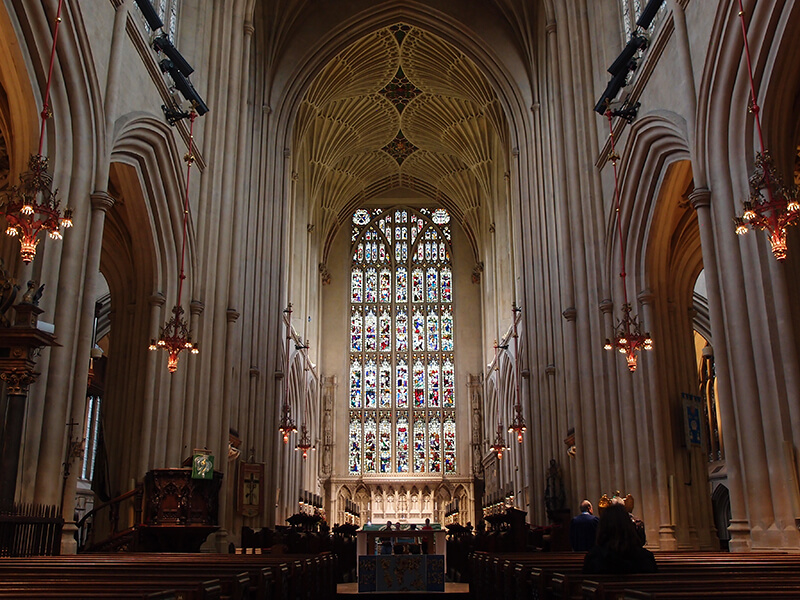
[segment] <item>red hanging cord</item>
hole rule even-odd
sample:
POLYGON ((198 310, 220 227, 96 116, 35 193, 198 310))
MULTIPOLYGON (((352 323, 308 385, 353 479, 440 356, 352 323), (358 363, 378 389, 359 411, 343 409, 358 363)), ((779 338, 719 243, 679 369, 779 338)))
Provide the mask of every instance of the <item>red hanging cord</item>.
POLYGON ((189 148, 186 156, 187 166, 187 172, 185 192, 183 212, 182 248, 181 255, 177 301, 177 306, 181 305, 182 290, 183 282, 185 278, 184 265, 185 267, 185 254, 187 239, 187 232, 189 208, 189 199, 190 177, 192 165, 195 159, 194 151, 193 132, 194 124, 197 114, 193 109, 190 114, 190 129, 189 148))
MULTIPOLYGON (((620 276, 622 281, 624 305, 628 304, 626 281, 625 256, 626 251, 621 222, 622 216, 621 211, 619 187, 617 163, 619 157, 616 152, 615 145, 615 138, 613 128, 612 113, 610 110, 606 112, 609 124, 611 147, 611 151, 610 158, 613 166, 615 199, 617 218, 617 226, 620 244, 620 263, 621 267, 620 276)), ((630 327, 626 322, 626 333, 630 333, 630 327)))
POLYGON ((42 155, 45 132, 45 124, 50 115, 49 105, 49 101, 54 64, 56 52, 56 45, 58 36, 59 26, 61 22, 61 13, 63 4, 63 0, 59 0, 54 28, 53 35, 53 41, 50 58, 44 100, 41 115, 42 122, 41 124, 38 154, 42 155))

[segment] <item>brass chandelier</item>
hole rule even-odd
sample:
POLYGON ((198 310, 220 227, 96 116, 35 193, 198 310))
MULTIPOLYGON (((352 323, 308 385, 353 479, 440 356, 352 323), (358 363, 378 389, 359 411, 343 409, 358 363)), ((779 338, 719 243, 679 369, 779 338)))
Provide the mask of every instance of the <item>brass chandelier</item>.
POLYGON ((187 225, 189 210, 189 188, 191 169, 195 158, 194 153, 193 132, 194 122, 197 114, 193 109, 190 114, 190 124, 189 149, 184 159, 187 163, 187 173, 184 199, 182 245, 178 286, 177 302, 172 309, 173 315, 161 329, 158 340, 151 340, 149 349, 153 351, 161 349, 168 352, 168 371, 173 374, 177 369, 180 352, 187 349, 193 354, 199 354, 199 346, 197 342, 193 342, 186 320, 183 316, 184 310, 181 304, 182 290, 185 274, 184 270, 187 235, 187 225))
POLYGON ((301 451, 304 461, 308 456, 308 451, 314 449, 307 426, 307 421, 309 420, 310 408, 310 401, 307 387, 308 383, 309 360, 308 357, 309 342, 307 340, 304 346, 296 346, 296 349, 304 352, 304 384, 305 406, 303 420, 300 431, 300 438, 295 448, 296 451, 301 451))
POLYGON ((630 372, 637 370, 639 350, 652 350, 653 342, 649 333, 644 331, 636 315, 631 315, 632 309, 627 296, 625 260, 625 245, 622 231, 617 163, 619 156, 616 152, 612 118, 613 114, 611 110, 607 110, 606 114, 609 123, 611 147, 611 153, 609 157, 613 165, 615 201, 616 205, 617 225, 620 243, 622 288, 624 301, 622 307, 623 316, 615 327, 613 339, 606 339, 603 349, 610 350, 617 349, 620 353, 625 355, 627 366, 630 372))
POLYGON ((520 369, 517 318, 518 313, 523 310, 514 303, 512 304, 513 334, 515 349, 515 369, 514 373, 515 387, 515 393, 514 416, 508 431, 516 435, 518 443, 522 443, 523 439, 523 435, 526 430, 526 424, 523 413, 520 397, 520 388, 519 373, 520 369))
POLYGON ((284 395, 279 426, 279 430, 282 436, 284 444, 288 444, 289 436, 297 431, 296 426, 291 414, 291 406, 289 402, 289 377, 290 355, 290 344, 292 339, 291 330, 291 326, 292 304, 290 302, 284 312, 287 331, 286 336, 286 359, 284 376, 285 380, 284 391, 284 395))
POLYGON ((780 261, 785 260, 787 253, 787 227, 800 223, 800 203, 798 199, 798 188, 793 184, 784 184, 776 169, 773 159, 766 149, 760 119, 760 111, 757 100, 742 1, 739 0, 739 16, 743 34, 745 55, 751 94, 750 110, 754 116, 758 136, 760 151, 755 154, 754 171, 749 179, 750 197, 743 202, 743 214, 735 217, 735 232, 740 235, 746 234, 749 228, 767 230, 774 257, 780 261))
POLYGON ((21 260, 28 265, 35 257, 41 233, 46 231, 51 239, 58 240, 63 238, 62 229, 72 227, 72 209, 67 207, 62 214, 57 190, 52 189, 53 177, 48 171, 48 158, 42 154, 44 141, 46 120, 53 115, 49 102, 58 31, 61 20, 63 0, 59 0, 53 33, 53 39, 43 106, 41 113, 41 123, 38 153, 29 158, 29 170, 19 175, 19 185, 12 186, 6 194, 0 208, 0 212, 5 218, 7 223, 6 234, 19 239, 21 260))

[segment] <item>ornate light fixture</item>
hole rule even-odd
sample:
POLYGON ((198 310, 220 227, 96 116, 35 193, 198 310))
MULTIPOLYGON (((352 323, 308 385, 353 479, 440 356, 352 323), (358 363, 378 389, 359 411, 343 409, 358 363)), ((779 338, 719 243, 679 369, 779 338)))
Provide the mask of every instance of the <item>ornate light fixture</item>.
POLYGON ((798 199, 798 188, 793 184, 785 185, 776 169, 772 158, 765 147, 758 106, 742 2, 739 0, 739 16, 743 33, 745 54, 751 93, 750 111, 754 114, 760 149, 756 154, 753 175, 749 178, 750 198, 743 202, 743 215, 734 217, 736 234, 743 235, 748 232, 748 228, 767 230, 772 251, 777 260, 784 260, 787 255, 787 227, 800 222, 800 203, 798 199), (762 191, 766 190, 766 198, 762 191))
MULTIPOLYGON (((303 460, 307 458, 309 450, 313 450, 314 446, 311 442, 306 422, 309 419, 310 405, 307 387, 304 387, 305 399, 305 410, 300 430, 301 432, 300 438, 295 448, 296 451, 302 451, 303 460)), ((297 350, 304 351, 304 386, 307 386, 309 365, 308 354, 309 344, 307 340, 305 346, 296 346, 297 350)))
POLYGON ((289 401, 289 375, 290 355, 291 329, 291 323, 292 305, 290 302, 284 312, 287 330, 286 339, 286 363, 284 376, 285 380, 283 405, 279 425, 279 430, 282 435, 284 444, 288 443, 290 434, 295 433, 297 429, 291 415, 291 407, 289 401))
POLYGON ((53 114, 49 104, 49 99, 58 33, 63 0, 59 0, 53 35, 53 41, 41 118, 40 139, 37 153, 29 158, 29 170, 19 175, 20 183, 9 189, 0 208, 0 213, 5 217, 8 224, 5 234, 18 238, 21 246, 20 253, 23 262, 29 263, 35 258, 40 232, 47 231, 51 239, 62 239, 62 230, 72 226, 72 209, 68 207, 64 211, 62 216, 57 190, 52 190, 53 177, 48 171, 48 158, 42 154, 43 149, 46 120, 53 114))
POLYGON ((499 364, 498 359, 498 350, 500 347, 495 339, 494 344, 494 364, 493 369, 498 373, 497 380, 497 419, 498 421, 495 439, 490 448, 492 452, 496 453, 498 460, 502 458, 504 451, 508 449, 506 445, 500 407, 500 401, 501 397, 500 390, 499 364))
POLYGON ((622 231, 617 163, 619 156, 616 152, 612 118, 613 114, 609 109, 606 113, 609 122, 611 149, 609 157, 613 165, 615 198, 621 257, 621 271, 622 287, 624 301, 622 307, 623 317, 615 328, 613 340, 606 339, 604 349, 609 350, 616 349, 625 356, 627 365, 630 372, 635 372, 638 359, 637 353, 641 350, 651 350, 653 345, 652 339, 649 333, 642 333, 642 327, 636 315, 631 315, 632 308, 627 296, 625 260, 625 245, 622 231))
POLYGON ((173 374, 177 369, 179 356, 183 350, 190 350, 192 354, 199 354, 199 344, 192 341, 188 325, 183 316, 184 312, 181 302, 183 281, 186 279, 184 270, 187 233, 187 225, 189 210, 189 188, 191 169, 195 158, 194 154, 193 133, 194 122, 197 115, 193 109, 190 114, 190 128, 189 149, 184 159, 187 163, 187 174, 184 200, 182 246, 178 287, 177 301, 172 310, 173 315, 161 329, 158 340, 151 340, 149 349, 154 351, 161 349, 168 351, 168 371, 173 374))
POLYGON ((498 421, 498 425, 495 439, 493 443, 490 447, 491 451, 496 453, 498 459, 502 459, 504 451, 510 448, 506 444, 503 429, 502 423, 498 421))
POLYGON ((518 341, 517 318, 518 313, 522 310, 514 301, 512 304, 513 334, 515 349, 515 395, 514 416, 508 431, 516 434, 518 443, 522 443, 523 439, 523 435, 526 430, 526 424, 523 413, 520 399, 519 362, 519 346, 518 341))

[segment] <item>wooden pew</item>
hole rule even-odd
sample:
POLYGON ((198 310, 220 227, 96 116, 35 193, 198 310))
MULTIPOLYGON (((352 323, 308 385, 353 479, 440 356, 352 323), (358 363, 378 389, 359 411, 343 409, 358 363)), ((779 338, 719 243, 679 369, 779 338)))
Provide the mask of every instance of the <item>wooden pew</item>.
MULTIPOLYGON (((185 591, 189 600, 196 597, 188 587, 213 577, 220 579, 221 594, 233 599, 270 598, 289 600, 297 597, 331 599, 335 597, 335 557, 330 554, 310 556, 297 556, 190 554, 115 554, 111 555, 83 555, 75 557, 39 557, 22 561, 11 559, 0 560, 0 579, 6 580, 8 575, 22 576, 32 583, 47 576, 56 577, 62 589, 79 586, 91 587, 89 581, 95 581, 97 586, 108 586, 117 582, 132 581, 150 593, 167 590, 185 591)), ((120 591, 126 586, 118 585, 120 591)))
MULTIPOLYGON (((475 552, 469 557, 473 576, 472 596, 478 598, 488 597, 518 600, 525 598, 582 598, 582 582, 592 576, 582 575, 583 553, 544 553, 494 554, 475 552)), ((670 574, 671 578, 680 577, 685 573, 690 575, 704 573, 706 577, 715 577, 732 569, 752 573, 767 571, 771 573, 791 572, 800 570, 800 556, 791 554, 764 552, 741 554, 694 552, 662 552, 655 555, 661 574, 670 574)))

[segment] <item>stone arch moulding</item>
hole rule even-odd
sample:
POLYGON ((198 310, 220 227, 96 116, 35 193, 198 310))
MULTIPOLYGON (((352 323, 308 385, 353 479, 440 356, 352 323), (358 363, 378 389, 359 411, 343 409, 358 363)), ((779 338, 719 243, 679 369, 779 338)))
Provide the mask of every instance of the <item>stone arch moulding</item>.
MULTIPOLYGON (((627 270, 639 280, 639 288, 643 289, 647 286, 646 253, 653 216, 658 204, 665 175, 670 165, 676 162, 689 160, 689 152, 685 122, 678 114, 664 112, 650 114, 638 120, 633 126, 622 154, 620 178, 620 216, 623 220, 622 228, 625 239, 627 270)), ((610 280, 618 272, 619 242, 613 198, 608 207, 606 271, 610 280)))
MULTIPOLYGON (((124 164, 136 169, 144 202, 142 218, 146 218, 150 228, 148 237, 154 262, 152 290, 173 293, 178 274, 183 222, 183 208, 185 189, 185 175, 172 132, 165 123, 149 115, 139 113, 126 115, 118 120, 115 129, 115 139, 111 154, 111 162, 124 164)), ((195 241, 190 196, 190 212, 187 227, 187 258, 185 266, 188 281, 192 282, 195 260, 195 241)))

